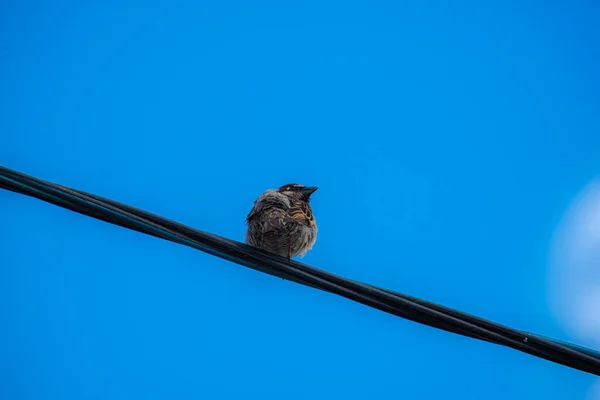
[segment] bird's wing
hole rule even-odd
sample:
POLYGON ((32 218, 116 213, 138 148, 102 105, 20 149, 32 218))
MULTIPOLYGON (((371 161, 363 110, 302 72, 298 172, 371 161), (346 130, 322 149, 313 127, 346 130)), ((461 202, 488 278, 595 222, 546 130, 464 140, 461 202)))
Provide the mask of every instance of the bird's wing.
POLYGON ((254 207, 247 216, 247 223, 252 224, 255 228, 264 234, 272 232, 275 233, 285 229, 287 223, 294 223, 295 221, 290 218, 287 211, 279 206, 275 207, 260 208, 254 207))
POLYGON ((315 226, 315 219, 313 215, 312 210, 309 204, 303 201, 293 201, 288 211, 288 215, 291 220, 296 223, 306 226, 311 227, 315 226))
POLYGON ((246 221, 248 222, 257 217, 261 215, 265 215, 269 214, 269 211, 277 209, 284 209, 284 206, 279 199, 273 197, 267 196, 263 196, 255 201, 253 207, 247 216, 246 221))
POLYGON ((288 223, 294 223, 310 227, 314 227, 316 224, 311 208, 308 203, 298 200, 290 200, 289 206, 276 196, 264 195, 255 201, 252 209, 246 217, 248 223, 258 218, 265 231, 276 230, 283 228, 288 223))
POLYGON ((248 222, 255 218, 257 216, 258 212, 256 205, 256 201, 255 201, 253 206, 246 218, 246 222, 248 222))

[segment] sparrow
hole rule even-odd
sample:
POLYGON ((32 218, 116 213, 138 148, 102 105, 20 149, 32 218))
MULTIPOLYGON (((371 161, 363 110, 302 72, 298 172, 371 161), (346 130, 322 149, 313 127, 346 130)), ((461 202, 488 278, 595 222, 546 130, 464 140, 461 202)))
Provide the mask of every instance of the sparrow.
POLYGON ((275 190, 270 189, 261 194, 254 203, 253 207, 246 218, 247 227, 245 242, 250 245, 288 258, 289 261, 293 256, 303 255, 314 246, 318 230, 315 217, 309 204, 311 195, 319 188, 315 187, 308 187, 298 184, 287 184, 275 190))

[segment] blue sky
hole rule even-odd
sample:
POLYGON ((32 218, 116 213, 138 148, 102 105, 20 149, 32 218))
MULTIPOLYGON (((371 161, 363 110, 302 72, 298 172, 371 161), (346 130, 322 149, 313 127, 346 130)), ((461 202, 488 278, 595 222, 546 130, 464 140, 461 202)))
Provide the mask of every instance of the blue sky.
MULTIPOLYGON (((575 196, 600 174, 599 6, 590 1, 499 1, 480 6, 465 2, 264 2, 138 2, 125 0, 86 5, 64 1, 7 1, 0 6, 0 163, 10 168, 137 206, 206 231, 241 240, 252 201, 264 190, 291 182, 320 186, 312 201, 320 231, 315 248, 303 259, 309 265, 461 309, 518 328, 576 341, 551 308, 549 254, 554 234, 575 196)), ((594 377, 520 353, 417 325, 321 292, 250 271, 199 252, 96 221, 22 196, 0 192, 1 248, 0 289, 0 397, 10 399, 238 398, 242 395, 267 399, 354 398, 389 395, 407 398, 583 399, 594 383, 594 377)))

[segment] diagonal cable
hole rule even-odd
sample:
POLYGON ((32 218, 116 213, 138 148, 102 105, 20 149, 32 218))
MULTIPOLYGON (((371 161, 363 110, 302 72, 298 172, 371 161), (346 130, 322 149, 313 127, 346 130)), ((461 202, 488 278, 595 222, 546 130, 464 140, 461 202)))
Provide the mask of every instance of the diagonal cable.
POLYGON ((0 188, 31 196, 85 215, 160 238, 191 247, 256 270, 342 296, 400 317, 458 334, 506 346, 561 364, 600 376, 600 354, 592 350, 517 330, 465 313, 416 298, 341 277, 267 252, 238 242, 192 228, 133 207, 81 191, 41 180, 0 166, 0 188))

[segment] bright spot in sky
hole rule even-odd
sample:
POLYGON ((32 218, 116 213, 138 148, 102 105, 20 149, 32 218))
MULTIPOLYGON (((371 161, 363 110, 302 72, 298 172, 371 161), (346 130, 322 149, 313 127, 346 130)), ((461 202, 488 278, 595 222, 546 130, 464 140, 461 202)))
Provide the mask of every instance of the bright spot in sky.
MULTIPOLYGON (((597 179, 585 188, 569 207, 554 236, 551 251, 550 288, 550 300, 553 310, 566 331, 576 343, 596 349, 600 349, 600 179, 597 179)), ((600 400, 600 380, 590 389, 587 400, 600 400)))
POLYGON ((596 348, 600 348, 600 179, 592 182, 571 204, 557 230, 553 241, 551 257, 550 298, 553 309, 569 335, 582 344, 596 348))
POLYGON ((598 380, 591 388, 588 393, 586 400, 600 400, 600 380, 598 380))

